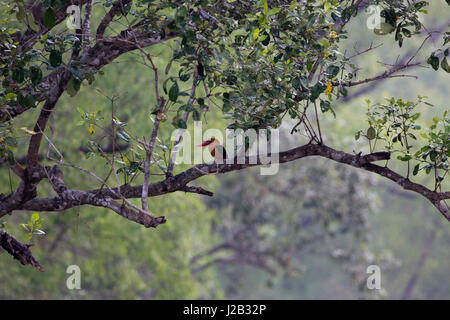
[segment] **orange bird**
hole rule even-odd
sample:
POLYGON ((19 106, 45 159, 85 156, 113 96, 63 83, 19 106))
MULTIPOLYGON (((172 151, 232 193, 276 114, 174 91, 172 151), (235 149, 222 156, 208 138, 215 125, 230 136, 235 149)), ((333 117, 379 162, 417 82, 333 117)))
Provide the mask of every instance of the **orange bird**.
POLYGON ((211 136, 210 140, 205 141, 199 146, 203 147, 208 146, 209 151, 211 155, 214 159, 216 163, 224 163, 224 160, 226 160, 227 156, 225 148, 220 144, 219 140, 218 140, 211 136))

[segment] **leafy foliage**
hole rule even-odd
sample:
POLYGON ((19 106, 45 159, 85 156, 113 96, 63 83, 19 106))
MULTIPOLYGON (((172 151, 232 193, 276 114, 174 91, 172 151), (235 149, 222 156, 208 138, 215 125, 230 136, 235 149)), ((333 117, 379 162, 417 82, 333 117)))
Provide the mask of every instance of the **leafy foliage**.
POLYGON ((45 235, 45 232, 41 230, 42 226, 42 224, 40 220, 40 217, 38 213, 33 213, 28 223, 26 224, 22 224, 23 229, 27 232, 25 239, 30 240, 31 240, 34 234, 41 235, 45 235))
POLYGON ((422 125, 416 124, 422 114, 417 110, 420 105, 425 105, 432 107, 433 105, 425 101, 426 97, 419 96, 416 102, 407 101, 393 98, 387 100, 386 104, 373 104, 367 99, 368 110, 367 114, 368 118, 369 127, 366 132, 358 131, 355 137, 357 139, 361 136, 367 139, 371 152, 379 149, 399 154, 396 158, 401 161, 408 162, 408 177, 410 161, 417 161, 412 172, 415 177, 423 169, 428 175, 431 171, 435 177, 435 189, 441 186, 441 182, 447 174, 449 167, 448 156, 449 158, 449 147, 450 119, 447 118, 448 111, 445 110, 442 117, 434 117, 428 125, 428 129, 422 129, 422 125), (384 143, 383 147, 377 149, 377 142, 384 143))

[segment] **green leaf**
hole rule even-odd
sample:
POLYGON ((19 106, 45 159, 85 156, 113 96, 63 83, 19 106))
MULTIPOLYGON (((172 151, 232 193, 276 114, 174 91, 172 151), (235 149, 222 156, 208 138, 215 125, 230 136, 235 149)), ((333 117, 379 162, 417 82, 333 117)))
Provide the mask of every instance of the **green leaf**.
POLYGON ((18 6, 18 11, 16 12, 16 16, 17 20, 21 21, 25 18, 26 14, 24 7, 21 5, 18 6))
POLYGON ((126 132, 122 131, 117 131, 117 133, 116 133, 119 138, 127 142, 131 141, 130 140, 130 137, 126 132))
POLYGON ((338 75, 340 68, 338 66, 332 65, 327 68, 326 73, 328 74, 328 78, 330 79, 333 78, 338 75))
POLYGON ((439 58, 433 55, 432 55, 428 58, 427 63, 431 65, 434 70, 438 70, 439 68, 439 58))
POLYGON ((171 78, 167 78, 163 83, 163 90, 166 95, 167 93, 167 84, 170 79, 171 78))
POLYGON ((372 140, 376 138, 376 132, 375 128, 373 128, 372 126, 367 129, 367 133, 366 134, 368 139, 371 140, 372 140))
POLYGON ((200 114, 198 110, 194 110, 193 113, 193 120, 196 121, 200 121, 200 114))
POLYGON ((173 59, 171 59, 167 65, 165 69, 165 73, 166 75, 168 74, 170 70, 172 65, 173 59))
POLYGON ((326 86, 324 86, 320 83, 317 83, 312 87, 310 95, 310 99, 311 101, 315 101, 326 88, 326 86))
POLYGON ((25 72, 23 68, 19 67, 14 69, 12 75, 12 79, 18 83, 20 83, 24 81, 25 77, 25 72))
POLYGON ((279 8, 271 8, 273 9, 269 10, 267 14, 270 16, 273 15, 277 14, 281 9, 279 8))
POLYGON ((16 147, 17 145, 17 140, 15 138, 11 137, 5 137, 4 139, 7 145, 11 147, 16 147))
POLYGON ((264 13, 267 14, 268 12, 268 4, 267 0, 264 0, 263 6, 264 8, 264 13))
POLYGON ((429 156, 430 156, 430 160, 434 162, 437 156, 438 156, 438 152, 434 150, 431 150, 429 156))
POLYGON ((283 53, 280 53, 274 57, 274 62, 276 63, 281 60, 282 56, 283 58, 283 53))
POLYGON ((259 33, 260 33, 260 29, 259 28, 255 28, 253 32, 253 38, 254 40, 258 39, 259 33))
POLYGON ((179 76, 181 81, 185 82, 188 81, 191 75, 188 73, 184 74, 183 74, 179 76))
POLYGON ((182 119, 178 119, 177 121, 172 124, 177 128, 184 129, 188 128, 187 127, 187 126, 186 122, 182 119))
POLYGON ((30 78, 32 82, 32 84, 36 85, 40 83, 43 77, 42 72, 40 68, 36 66, 31 66, 30 69, 30 78))
POLYGON ((398 31, 397 31, 395 36, 395 40, 398 41, 399 47, 401 48, 403 44, 403 39, 404 41, 403 35, 398 31))
POLYGON ((31 11, 30 10, 27 14, 27 18, 29 27, 34 31, 37 32, 41 29, 39 27, 35 22, 35 20, 33 15, 31 11))
POLYGON ((188 103, 186 104, 185 104, 179 107, 178 111, 184 111, 191 112, 195 110, 195 109, 192 104, 188 103))
POLYGON ((384 22, 380 24, 380 28, 376 28, 373 30, 375 34, 380 35, 385 35, 390 33, 394 31, 395 29, 395 27, 388 23, 384 22))
POLYGON ((6 152, 8 156, 8 161, 10 165, 14 165, 15 164, 15 160, 13 152, 11 150, 7 149, 6 152))
POLYGON ((51 50, 49 59, 50 61, 50 65, 53 67, 58 67, 62 62, 62 55, 60 51, 58 50, 51 50))
POLYGON ((52 8, 50 7, 45 11, 44 16, 44 24, 50 29, 54 27, 56 23, 56 15, 52 8))
POLYGON ((421 114, 419 113, 415 113, 415 114, 411 116, 411 120, 415 121, 419 118, 421 114))
POLYGON ((450 73, 450 67, 449 65, 446 57, 445 56, 441 62, 441 68, 447 72, 448 73, 450 73))
POLYGON ((398 160, 403 161, 408 161, 412 159, 413 158, 409 155, 401 156, 399 155, 397 158, 398 160))
POLYGON ((83 110, 79 107, 77 107, 77 110, 83 118, 85 117, 85 113, 84 110, 83 110))
POLYGON ((321 111, 325 113, 326 112, 330 110, 331 108, 330 102, 325 100, 321 100, 320 103, 321 111))
POLYGON ((296 89, 300 89, 301 85, 301 83, 300 78, 297 77, 293 79, 292 82, 292 86, 296 89))
POLYGON ((418 164, 414 167, 413 172, 413 176, 416 176, 418 174, 420 166, 420 164, 418 164))
POLYGON ((27 107, 27 108, 34 107, 36 102, 36 101, 35 97, 29 94, 24 95, 26 96, 19 95, 17 100, 19 103, 20 104, 27 107))
POLYGON ((169 91, 169 97, 170 101, 176 102, 178 98, 179 94, 179 88, 177 82, 174 82, 169 91))
POLYGON ((70 97, 74 97, 78 92, 80 88, 81 82, 73 78, 71 78, 68 83, 66 87, 66 91, 70 97))
POLYGON ((229 112, 232 108, 232 106, 228 100, 224 100, 222 108, 223 112, 229 112))
POLYGON ((417 10, 419 10, 428 5, 428 2, 426 1, 421 1, 419 2, 414 4, 414 8, 417 10))
POLYGON ((306 27, 309 28, 313 26, 316 20, 316 16, 313 14, 311 14, 307 23, 306 27))
POLYGON ((270 35, 266 32, 264 32, 263 35, 265 38, 260 42, 265 46, 269 45, 270 41, 270 35))
POLYGON ((308 73, 309 71, 310 73, 313 67, 314 62, 312 60, 308 60, 306 65, 308 73))
POLYGON ((415 140, 417 140, 417 137, 413 134, 412 133, 408 133, 408 136, 415 140))
POLYGON ((339 91, 345 98, 348 94, 347 88, 346 87, 342 87, 339 91))

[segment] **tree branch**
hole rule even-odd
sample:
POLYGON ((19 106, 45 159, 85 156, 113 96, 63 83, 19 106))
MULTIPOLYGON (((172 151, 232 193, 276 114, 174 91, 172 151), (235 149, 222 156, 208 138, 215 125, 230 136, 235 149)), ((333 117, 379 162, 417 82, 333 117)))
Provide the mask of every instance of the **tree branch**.
POLYGON ((89 40, 90 32, 90 24, 92 5, 93 0, 89 0, 86 4, 84 17, 82 29, 82 48, 83 46, 82 52, 82 56, 86 54, 86 52, 90 46, 90 38, 89 40))
POLYGON ((104 16, 99 25, 96 32, 96 41, 98 42, 103 36, 106 29, 110 24, 115 16, 119 14, 123 9, 124 6, 131 2, 131 0, 120 0, 116 2, 115 2, 112 7, 105 16, 104 16))
MULTIPOLYGON (((386 167, 373 164, 372 162, 390 159, 390 152, 380 152, 364 155, 354 155, 341 151, 336 150, 324 145, 314 144, 308 144, 278 154, 279 163, 284 163, 311 156, 318 156, 378 174, 394 182, 402 188, 419 194, 428 199, 443 215, 450 222, 450 214, 445 206, 441 204, 441 200, 450 195, 449 193, 441 193, 433 191, 422 185, 415 183, 386 167)), ((200 164, 165 180, 149 185, 148 195, 152 197, 180 191, 201 191, 196 193, 211 195, 211 193, 187 187, 188 183, 208 174, 220 174, 257 166, 264 165, 258 158, 246 158, 245 164, 200 164)), ((61 211, 79 205, 94 205, 98 199, 104 199, 108 197, 112 199, 120 199, 117 188, 97 189, 86 191, 71 190, 73 200, 61 202, 60 198, 40 198, 31 200, 19 207, 19 209, 41 211, 61 211)), ((122 185, 120 189, 120 196, 127 198, 140 198, 142 194, 142 185, 138 186, 122 185)))
POLYGON ((29 249, 32 246, 29 244, 24 244, 17 240, 3 229, 0 229, 0 246, 11 255, 16 259, 23 265, 32 265, 40 271, 44 272, 44 269, 34 257, 29 249))
MULTIPOLYGON (((39 29, 37 32, 28 27, 20 41, 18 48, 18 52, 22 53, 32 47, 35 43, 35 41, 39 40, 41 36, 52 30, 44 24, 43 6, 43 2, 33 1, 29 1, 25 9, 27 11, 31 11, 33 15, 35 22, 39 27, 39 29)), ((69 6, 74 4, 73 0, 64 2, 66 3, 59 8, 53 8, 56 17, 55 26, 59 24, 66 19, 67 15, 68 15, 67 10, 69 6)), ((81 7, 87 2, 92 0, 80 0, 75 3, 81 7)))
MULTIPOLYGON (((211 196, 212 193, 201 188, 197 187, 188 187, 187 184, 205 175, 212 174, 229 172, 244 169, 250 167, 262 165, 262 163, 259 159, 247 158, 244 164, 201 164, 193 167, 175 176, 169 177, 162 181, 149 185, 148 195, 152 197, 166 194, 178 191, 194 192, 211 196)), ((362 156, 348 154, 344 152, 335 150, 323 145, 309 144, 278 154, 279 163, 283 163, 310 156, 320 156, 328 158, 338 162, 345 163, 360 168, 371 162, 390 159, 390 154, 386 152, 380 152, 362 156)), ((59 198, 41 198, 30 201, 23 205, 21 209, 44 211, 61 211, 72 207, 78 205, 92 204, 94 198, 104 198, 109 197, 116 200, 120 199, 118 188, 112 188, 108 189, 96 189, 87 191, 71 190, 71 197, 75 201, 66 201, 62 204, 59 198)), ((120 187, 120 195, 127 199, 132 198, 140 198, 142 194, 142 185, 136 186, 124 185, 120 187)))
MULTIPOLYGON (((161 43, 177 36, 171 33, 165 35, 165 39, 161 37, 161 33, 152 31, 144 32, 130 28, 121 32, 120 34, 114 37, 101 39, 92 47, 88 49, 80 60, 84 72, 90 69, 99 70, 110 63, 119 56, 127 52, 161 43)), ((59 86, 62 75, 66 70, 63 68, 58 68, 45 77, 39 86, 43 90, 39 91, 33 90, 31 86, 23 90, 33 95, 38 103, 48 99, 47 98, 55 88, 59 86)), ((30 108, 18 103, 15 106, 7 105, 0 110, 0 122, 5 122, 27 111, 30 108)))

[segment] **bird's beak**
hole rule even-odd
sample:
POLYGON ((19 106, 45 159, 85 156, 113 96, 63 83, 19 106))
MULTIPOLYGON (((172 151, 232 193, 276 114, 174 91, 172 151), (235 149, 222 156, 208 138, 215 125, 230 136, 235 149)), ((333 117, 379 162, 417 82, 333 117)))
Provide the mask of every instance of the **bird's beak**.
POLYGON ((199 146, 199 147, 203 147, 209 145, 211 142, 211 140, 209 140, 204 142, 200 145, 199 146))

